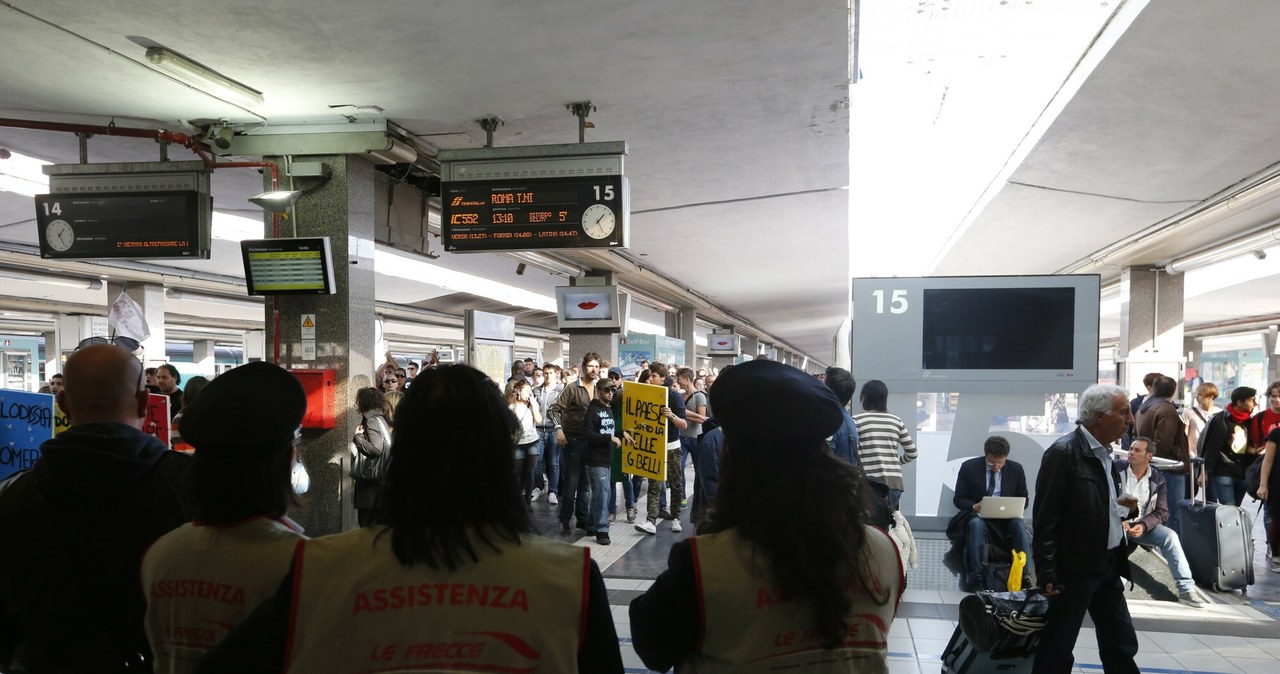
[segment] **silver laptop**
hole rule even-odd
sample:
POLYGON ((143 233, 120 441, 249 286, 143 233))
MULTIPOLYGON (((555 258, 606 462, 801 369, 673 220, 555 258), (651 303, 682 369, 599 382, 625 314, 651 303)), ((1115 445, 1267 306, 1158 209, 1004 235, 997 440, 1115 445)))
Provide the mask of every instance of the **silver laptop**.
POLYGON ((984 519, 1010 519, 1023 518, 1026 499, 1022 497, 1003 497, 987 496, 982 499, 979 516, 984 519))

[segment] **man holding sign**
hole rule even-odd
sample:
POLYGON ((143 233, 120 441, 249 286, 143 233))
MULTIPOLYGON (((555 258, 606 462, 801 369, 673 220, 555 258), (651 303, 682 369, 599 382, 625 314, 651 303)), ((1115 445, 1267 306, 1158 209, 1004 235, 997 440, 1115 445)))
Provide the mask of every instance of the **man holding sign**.
MULTIPOLYGON (((637 530, 649 534, 656 534, 656 526, 659 516, 659 498, 662 487, 661 476, 665 473, 670 490, 671 531, 679 533, 682 529, 680 518, 684 495, 680 470, 680 430, 686 428, 686 410, 681 396, 664 384, 669 372, 664 364, 655 362, 649 365, 649 385, 661 389, 661 394, 651 393, 655 398, 636 396, 634 409, 629 405, 633 400, 629 395, 632 388, 641 389, 640 385, 623 390, 628 396, 624 404, 624 414, 634 414, 638 422, 643 421, 645 435, 635 438, 641 449, 662 456, 665 460, 665 471, 659 463, 655 471, 644 473, 649 480, 647 521, 635 525, 637 530), (659 453, 657 447, 662 447, 666 451, 659 453), (656 432, 648 433, 651 428, 656 432)), ((636 429, 629 424, 626 429, 636 436, 636 429)), ((623 471, 633 472, 628 464, 623 471)))

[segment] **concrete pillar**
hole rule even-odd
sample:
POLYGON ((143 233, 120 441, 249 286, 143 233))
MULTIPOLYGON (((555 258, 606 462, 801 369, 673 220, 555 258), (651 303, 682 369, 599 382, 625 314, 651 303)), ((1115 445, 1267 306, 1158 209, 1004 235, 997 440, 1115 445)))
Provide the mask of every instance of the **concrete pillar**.
POLYGON ((563 342, 560 340, 544 340, 542 347, 542 360, 539 365, 550 362, 564 367, 563 342))
POLYGON ((108 308, 114 303, 122 290, 140 306, 151 336, 141 342, 144 367, 156 367, 167 362, 165 328, 165 289, 162 285, 132 283, 128 284, 109 281, 107 285, 107 296, 108 308))
POLYGON ((215 348, 215 344, 213 340, 198 340, 193 342, 193 363, 200 371, 206 373, 206 376, 213 377, 216 373, 215 348))
POLYGON ((741 353, 749 359, 753 358, 760 350, 760 344, 758 338, 746 335, 742 335, 741 340, 741 353))
POLYGON ((1161 270, 1142 267, 1128 267, 1121 272, 1121 330, 1117 354, 1119 366, 1118 381, 1134 395, 1145 393, 1141 378, 1148 372, 1159 372, 1175 379, 1181 379, 1182 366, 1185 362, 1183 307, 1184 274, 1167 274, 1161 270))
POLYGON ((267 356, 265 338, 265 330, 251 330, 244 331, 242 339, 243 358, 245 363, 264 361, 268 360, 267 356))
POLYGON ((53 331, 43 333, 45 345, 44 380, 45 382, 54 374, 61 372, 62 363, 59 345, 58 331, 60 327, 60 322, 55 320, 55 326, 53 331))
POLYGON ((680 324, 679 309, 675 312, 664 312, 664 336, 677 337, 680 335, 680 324))
MULTIPOLYGON (((347 448, 361 417, 355 412, 355 392, 372 384, 373 367, 383 357, 374 351, 375 334, 374 289, 374 166, 360 157, 336 155, 305 157, 305 161, 325 162, 333 172, 328 182, 301 197, 295 207, 298 236, 329 236, 334 262, 337 294, 321 296, 277 296, 280 315, 281 366, 290 369, 335 369, 335 406, 338 421, 333 429, 304 429, 300 453, 311 477, 311 487, 302 508, 292 515, 314 537, 356 527, 352 498, 352 482, 347 476, 351 460, 347 448), (302 348, 302 314, 315 314, 314 358, 302 348)), ((266 361, 273 359, 275 334, 270 297, 264 309, 266 361)), ((270 236, 270 217, 266 217, 266 235, 270 236)))
POLYGON ((570 334, 569 351, 565 354, 563 367, 570 368, 576 364, 580 365, 585 354, 595 352, 602 361, 607 361, 616 365, 619 361, 619 343, 620 333, 611 333, 609 334, 570 334))
POLYGON ((1264 335, 1264 339, 1265 353, 1269 364, 1267 376, 1267 383, 1280 381, 1280 358, 1276 357, 1280 354, 1277 350, 1278 337, 1280 337, 1280 326, 1270 325, 1264 335))
POLYGON ((696 370, 697 366, 696 342, 695 338, 696 310, 692 307, 681 307, 676 315, 678 320, 679 330, 676 336, 686 341, 683 362, 686 366, 696 370))

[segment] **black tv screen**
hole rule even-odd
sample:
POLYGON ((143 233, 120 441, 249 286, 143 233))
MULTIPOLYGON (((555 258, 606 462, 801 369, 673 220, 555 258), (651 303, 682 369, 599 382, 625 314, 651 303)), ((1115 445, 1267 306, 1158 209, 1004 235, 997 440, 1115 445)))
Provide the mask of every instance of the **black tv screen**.
POLYGON ((1070 370, 1074 367, 1073 354, 1075 331, 1075 289, 1071 287, 1033 287, 1029 288, 959 288, 927 289, 923 291, 923 332, 922 367, 926 370, 1070 370))

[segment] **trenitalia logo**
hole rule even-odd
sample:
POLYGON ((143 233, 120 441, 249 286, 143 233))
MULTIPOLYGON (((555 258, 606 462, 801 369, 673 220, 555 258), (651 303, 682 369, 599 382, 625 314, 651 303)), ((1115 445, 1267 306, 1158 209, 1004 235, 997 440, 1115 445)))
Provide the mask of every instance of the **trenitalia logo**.
POLYGON ((468 201, 463 198, 465 197, 454 197, 451 203, 451 207, 464 206, 483 206, 487 205, 484 201, 468 201))

